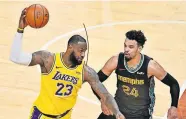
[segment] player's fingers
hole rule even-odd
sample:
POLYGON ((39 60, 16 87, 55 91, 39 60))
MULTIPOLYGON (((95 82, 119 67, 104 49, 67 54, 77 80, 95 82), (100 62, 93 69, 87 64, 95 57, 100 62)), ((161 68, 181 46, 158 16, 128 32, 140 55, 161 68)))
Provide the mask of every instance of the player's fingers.
POLYGON ((122 115, 120 115, 120 119, 127 119, 122 115))
POLYGON ((118 114, 117 116, 116 114, 116 119, 126 119, 124 115, 120 114, 118 114))
POLYGON ((109 110, 109 114, 112 115, 113 115, 112 111, 109 110))
POLYGON ((117 116, 117 119, 125 119, 121 116, 117 116))
POLYGON ((26 15, 22 15, 24 16, 21 16, 22 21, 23 19, 24 24, 28 23, 26 21, 26 15))
POLYGON ((27 8, 28 7, 24 8, 22 11, 22 15, 21 13, 22 16, 26 14, 27 8))
POLYGON ((27 15, 23 15, 22 18, 25 18, 26 16, 27 15))
POLYGON ((104 109, 104 113, 107 115, 109 115, 109 111, 106 109, 104 109))
POLYGON ((104 111, 102 112, 106 115, 108 115, 108 113, 104 111))
POLYGON ((106 112, 104 108, 102 108, 102 111, 105 115, 106 113, 106 112))
POLYGON ((110 115, 109 110, 106 109, 105 112, 107 115, 110 115))

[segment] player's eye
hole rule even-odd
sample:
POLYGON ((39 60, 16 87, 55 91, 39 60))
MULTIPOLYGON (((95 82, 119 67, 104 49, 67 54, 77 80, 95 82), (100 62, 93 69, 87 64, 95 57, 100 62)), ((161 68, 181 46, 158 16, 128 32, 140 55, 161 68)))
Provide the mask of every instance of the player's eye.
POLYGON ((131 48, 131 49, 135 47, 131 45, 131 46, 128 47, 131 48))

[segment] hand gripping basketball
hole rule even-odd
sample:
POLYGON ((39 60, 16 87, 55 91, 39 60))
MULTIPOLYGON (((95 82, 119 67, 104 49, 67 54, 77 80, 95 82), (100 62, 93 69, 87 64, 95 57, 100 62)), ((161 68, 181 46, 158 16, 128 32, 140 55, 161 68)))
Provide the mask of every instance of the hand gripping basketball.
POLYGON ((26 15, 25 16, 27 8, 26 8, 22 11, 19 21, 18 29, 21 30, 22 30, 28 25, 25 19, 26 15))

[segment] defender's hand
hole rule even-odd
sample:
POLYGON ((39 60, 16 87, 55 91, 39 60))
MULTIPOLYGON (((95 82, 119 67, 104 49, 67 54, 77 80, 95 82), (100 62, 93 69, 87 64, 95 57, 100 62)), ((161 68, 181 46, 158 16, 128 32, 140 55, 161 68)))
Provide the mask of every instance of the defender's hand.
POLYGON ((26 18, 26 14, 27 8, 25 8, 22 12, 19 20, 19 24, 18 28, 23 29, 28 25, 25 19, 26 18))
POLYGON ((167 117, 169 118, 167 119, 178 119, 178 111, 176 107, 172 106, 173 107, 169 108, 167 117))

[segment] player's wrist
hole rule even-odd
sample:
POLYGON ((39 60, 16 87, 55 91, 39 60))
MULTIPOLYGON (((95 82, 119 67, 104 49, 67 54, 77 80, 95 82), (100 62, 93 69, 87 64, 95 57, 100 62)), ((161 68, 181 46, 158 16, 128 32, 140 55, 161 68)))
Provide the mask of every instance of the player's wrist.
POLYGON ((17 30, 18 33, 23 33, 24 32, 24 28, 22 28, 18 27, 17 30))
POLYGON ((171 106, 171 108, 177 109, 177 107, 175 106, 171 106))

